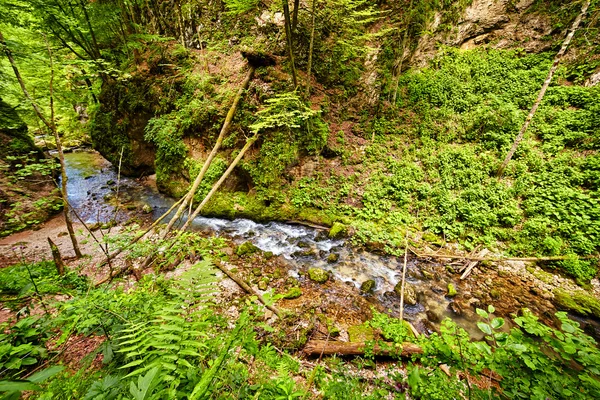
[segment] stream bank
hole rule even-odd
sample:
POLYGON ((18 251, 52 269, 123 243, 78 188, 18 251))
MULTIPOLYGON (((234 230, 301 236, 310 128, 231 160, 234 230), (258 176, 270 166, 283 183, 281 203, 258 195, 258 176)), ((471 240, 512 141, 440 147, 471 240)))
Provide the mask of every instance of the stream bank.
MULTIPOLYGON (((259 223, 245 219, 228 220, 216 218, 197 217, 192 228, 204 234, 222 237, 228 244, 215 256, 234 265, 238 272, 262 294, 270 290, 285 295, 294 287, 300 288, 302 295, 280 300, 282 306, 303 315, 312 310, 338 321, 336 329, 344 334, 350 326, 369 319, 371 307, 398 317, 400 299, 394 288, 400 282, 403 259, 385 254, 378 254, 350 246, 344 239, 332 239, 322 230, 309 227, 278 222, 259 223), (323 283, 315 282, 316 278, 310 276, 312 271, 325 271, 323 283)), ((493 303, 499 316, 508 316, 527 306, 548 325, 554 325, 554 314, 558 309, 554 303, 560 290, 570 293, 581 290, 568 279, 548 274, 537 267, 521 262, 481 263, 466 280, 459 280, 459 261, 409 258, 407 269, 408 292, 404 315, 420 332, 429 333, 435 331, 442 319, 449 317, 475 337, 482 336, 475 323, 479 320, 474 308, 484 308, 493 303)), ((173 200, 159 193, 150 177, 137 180, 121 177, 112 165, 98 154, 90 151, 76 151, 65 155, 69 177, 69 199, 82 219, 89 225, 99 227, 112 219, 123 225, 133 218, 139 222, 154 220, 171 207, 173 200)), ((600 328, 592 307, 587 318, 574 316, 591 336, 600 337, 600 328)), ((598 283, 594 281, 593 291, 598 292, 598 283)))

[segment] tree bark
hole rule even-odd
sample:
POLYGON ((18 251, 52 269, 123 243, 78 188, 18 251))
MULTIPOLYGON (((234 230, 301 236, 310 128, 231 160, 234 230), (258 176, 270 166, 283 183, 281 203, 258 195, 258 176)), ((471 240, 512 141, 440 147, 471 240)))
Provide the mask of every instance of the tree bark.
MULTIPOLYGON (((302 351, 308 355, 364 355, 368 347, 364 342, 340 342, 320 340, 309 340, 302 351)), ((414 354, 423 354, 422 347, 412 343, 403 343, 401 348, 397 348, 393 343, 387 343, 384 347, 377 345, 373 346, 373 354, 381 356, 392 356, 397 354, 403 357, 408 357, 414 354)))
POLYGON ((48 242, 50 247, 57 271, 57 272, 60 276, 64 275, 65 269, 64 265, 59 249, 56 245, 51 239, 50 237, 47 237, 48 242))
POLYGON ((553 64, 541 89, 536 100, 533 105, 526 119, 511 148, 503 162, 497 171, 497 176, 501 177, 517 149, 541 102, 550 83, 562 57, 565 53, 581 21, 585 15, 590 4, 590 0, 588 0, 583 5, 580 13, 575 20, 560 49, 554 59, 553 64))
POLYGON ((297 81, 295 65, 293 53, 292 28, 291 26, 290 15, 288 0, 282 0, 285 22, 285 27, 289 59, 291 68, 294 90, 297 88, 297 81))
POLYGON ((296 33, 298 20, 299 4, 299 0, 294 0, 294 7, 292 17, 292 34, 296 33))

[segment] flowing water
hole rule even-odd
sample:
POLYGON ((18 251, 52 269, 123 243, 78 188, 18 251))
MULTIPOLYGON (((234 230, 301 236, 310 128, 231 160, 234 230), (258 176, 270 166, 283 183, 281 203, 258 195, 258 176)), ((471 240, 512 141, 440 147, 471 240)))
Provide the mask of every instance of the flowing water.
MULTIPOLYGON (((365 280, 373 279, 376 283, 373 298, 382 304, 393 315, 399 315, 399 299, 393 292, 394 286, 400 281, 403 260, 395 257, 374 254, 351 247, 342 240, 332 240, 321 230, 303 226, 276 222, 258 223, 245 219, 228 220, 215 218, 198 217, 193 223, 193 229, 231 238, 236 243, 249 241, 262 250, 284 258, 290 267, 289 274, 296 277, 300 271, 315 267, 330 271, 335 278, 358 288, 365 280), (327 262, 329 254, 336 254, 339 258, 334 262, 327 262)), ((151 206, 154 220, 169 209, 174 201, 158 192, 149 180, 141 181, 119 176, 114 167, 97 153, 89 151, 82 151, 65 154, 68 178, 68 192, 69 200, 85 223, 105 222, 114 219, 124 221, 130 217, 130 213, 121 207, 118 211, 115 207, 117 195, 120 203, 138 210, 144 205, 151 206)), ((450 317, 474 336, 480 337, 481 333, 476 326, 477 318, 470 314, 461 316, 450 310, 452 299, 446 297, 446 285, 454 279, 449 273, 438 281, 425 279, 420 269, 427 266, 411 260, 408 264, 407 280, 418 294, 418 304, 405 306, 404 316, 422 331, 446 317, 450 317)))

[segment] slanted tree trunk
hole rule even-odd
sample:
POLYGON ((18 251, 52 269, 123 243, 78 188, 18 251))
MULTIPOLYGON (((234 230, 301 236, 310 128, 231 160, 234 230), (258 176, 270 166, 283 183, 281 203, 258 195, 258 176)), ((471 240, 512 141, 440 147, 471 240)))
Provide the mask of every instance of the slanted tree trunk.
POLYGON ((282 0, 285 22, 285 27, 287 43, 289 59, 291 68, 294 89, 296 89, 298 85, 297 86, 297 81, 295 65, 293 53, 292 28, 291 26, 290 15, 288 0, 282 0))
POLYGON ((251 65, 250 68, 243 83, 235 97, 221 129, 220 133, 214 146, 204 163, 201 170, 195 179, 174 216, 170 220, 166 228, 161 235, 161 239, 164 239, 176 222, 182 215, 187 206, 192 204, 194 196, 205 174, 217 153, 232 122, 235 112, 243 94, 250 82, 254 72, 255 68, 251 65))
POLYGON ((583 5, 580 13, 575 20, 560 49, 555 58, 536 100, 533 105, 522 127, 514 141, 510 150, 497 172, 497 176, 501 177, 523 138, 525 133, 533 118, 552 80, 553 76, 557 69, 558 65, 580 24, 590 5, 590 0, 588 0, 583 5))
POLYGON ((181 232, 185 230, 189 225, 197 216, 203 208, 208 202, 220 187, 236 166, 243 157, 246 152, 258 138, 258 134, 255 134, 254 136, 248 139, 245 145, 231 164, 221 177, 214 185, 210 192, 207 194, 203 200, 194 211, 194 213, 189 216, 188 219, 181 229, 181 232))
POLYGON ((76 257, 81 257, 82 255, 72 226, 72 222, 69 215, 69 205, 67 197, 67 180, 65 163, 61 143, 54 121, 53 92, 53 81, 54 75, 52 59, 52 54, 48 45, 51 67, 50 94, 51 117, 50 121, 45 117, 37 104, 33 99, 26 88, 25 84, 10 50, 6 44, 2 34, 0 31, 0 44, 3 48, 21 88, 25 96, 31 104, 35 112, 38 117, 54 135, 55 139, 61 167, 61 194, 63 199, 65 220, 70 238, 72 242, 76 257))

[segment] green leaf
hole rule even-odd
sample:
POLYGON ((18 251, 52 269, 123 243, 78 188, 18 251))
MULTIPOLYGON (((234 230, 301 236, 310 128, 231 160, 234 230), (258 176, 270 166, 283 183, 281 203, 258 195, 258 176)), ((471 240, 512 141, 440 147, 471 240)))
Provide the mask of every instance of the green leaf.
POLYGON ((32 382, 23 380, 16 380, 12 381, 0 381, 0 392, 5 392, 26 391, 37 391, 41 390, 41 387, 32 382))
POLYGON ((44 369, 35 373, 28 378, 28 380, 34 383, 40 383, 63 371, 65 367, 56 365, 44 369))
POLYGON ((488 305, 488 313, 492 314, 493 313, 495 312, 495 307, 492 305, 488 305))
POLYGON ((492 330, 489 324, 484 323, 482 322, 478 322, 477 325, 480 330, 486 334, 490 335, 492 334, 492 330))
POLYGON ((494 329, 498 329, 502 327, 505 323, 504 319, 502 318, 494 318, 491 322, 491 327, 494 329))
POLYGON ((477 314, 483 318, 487 318, 486 319, 489 317, 489 314, 485 311, 481 309, 477 308, 476 310, 477 314))

